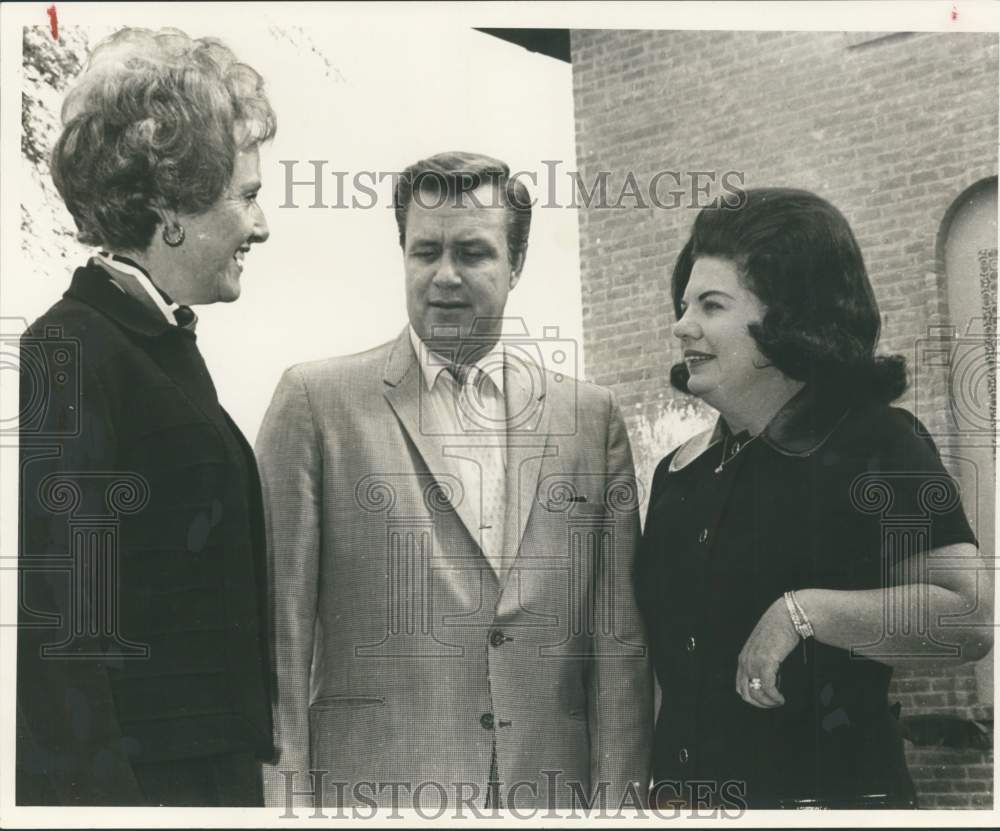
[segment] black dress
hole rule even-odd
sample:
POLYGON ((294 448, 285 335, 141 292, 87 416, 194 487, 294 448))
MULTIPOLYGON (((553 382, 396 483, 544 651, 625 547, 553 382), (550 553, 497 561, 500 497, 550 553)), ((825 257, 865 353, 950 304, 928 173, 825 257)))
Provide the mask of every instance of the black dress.
MULTIPOLYGON (((832 397, 824 399, 807 388, 787 404, 758 439, 730 435, 721 420, 705 450, 680 469, 671 470, 674 452, 656 468, 636 573, 638 601, 649 631, 654 663, 663 696, 655 733, 654 780, 662 783, 660 799, 676 796, 687 803, 707 793, 713 802, 764 808, 790 806, 811 799, 838 806, 913 805, 914 793, 887 693, 893 669, 866 656, 899 651, 891 634, 906 626, 925 626, 927 622, 886 619, 886 636, 874 645, 859 644, 855 654, 810 640, 800 642, 781 666, 779 685, 787 703, 776 709, 758 709, 744 702, 734 690, 738 655, 763 612, 786 591, 813 588, 852 590, 881 588, 889 571, 917 551, 976 541, 963 512, 956 483, 944 470, 934 444, 919 421, 907 411, 874 404, 848 406, 832 397), (731 448, 742 437, 746 445, 719 470, 724 444, 731 448), (696 793, 693 784, 709 782, 696 793)), ((952 656, 955 648, 930 642, 931 655, 952 656)))
POLYGON ((251 448, 221 406, 192 331, 172 325, 114 287, 104 269, 92 264, 75 272, 70 290, 21 338, 20 492, 17 777, 17 803, 39 805, 262 805, 258 762, 273 756, 265 546, 261 491, 251 448))

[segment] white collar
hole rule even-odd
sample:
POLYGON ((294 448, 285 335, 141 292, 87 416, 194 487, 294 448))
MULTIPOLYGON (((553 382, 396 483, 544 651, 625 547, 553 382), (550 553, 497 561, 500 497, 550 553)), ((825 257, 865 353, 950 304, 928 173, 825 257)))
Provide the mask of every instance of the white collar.
POLYGON ((119 257, 113 259, 114 253, 105 254, 105 252, 99 251, 94 255, 107 269, 133 278, 146 293, 166 320, 173 326, 179 325, 174 313, 181 306, 174 302, 166 302, 162 294, 154 285, 149 277, 142 269, 124 261, 119 257))
MULTIPOLYGON (((431 391, 442 371, 447 370, 450 365, 446 360, 428 348, 410 323, 409 332, 411 343, 421 368, 422 374, 427 390, 431 391)), ((474 366, 482 373, 489 377, 500 394, 504 396, 504 374, 505 354, 502 340, 498 340, 489 351, 474 362, 474 366)))

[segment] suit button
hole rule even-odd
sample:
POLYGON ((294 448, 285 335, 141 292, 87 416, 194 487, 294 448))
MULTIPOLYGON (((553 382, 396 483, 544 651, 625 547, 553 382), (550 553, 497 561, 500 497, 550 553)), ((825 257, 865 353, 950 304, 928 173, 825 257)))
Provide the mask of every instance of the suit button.
POLYGON ((707 541, 709 534, 707 527, 701 531, 698 538, 699 542, 703 544, 707 541))
POLYGON ((690 636, 686 643, 686 649, 689 653, 693 653, 696 648, 696 641, 694 636, 690 636))
POLYGON ((496 629, 491 632, 489 640, 491 645, 494 647, 500 647, 507 639, 502 630, 496 629))
POLYGON ((494 727, 494 717, 492 713, 486 713, 481 716, 480 721, 482 727, 487 730, 492 730, 494 727))
POLYGON ((689 759, 689 753, 686 748, 682 748, 679 752, 678 756, 679 760, 682 764, 686 764, 689 759))

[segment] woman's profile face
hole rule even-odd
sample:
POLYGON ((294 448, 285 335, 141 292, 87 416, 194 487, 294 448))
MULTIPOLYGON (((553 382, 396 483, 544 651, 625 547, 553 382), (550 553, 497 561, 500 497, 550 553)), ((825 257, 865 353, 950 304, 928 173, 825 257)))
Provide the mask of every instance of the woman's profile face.
POLYGON ((720 411, 732 410, 753 393, 755 382, 761 380, 761 371, 776 372, 773 368, 762 370, 768 363, 759 350, 748 329, 750 324, 760 322, 766 311, 764 304, 741 283, 736 265, 732 261, 715 257, 703 257, 695 261, 681 303, 682 315, 673 328, 673 334, 680 339, 685 363, 690 373, 688 384, 689 391, 720 411))
POLYGON ((257 202, 257 194, 261 186, 258 147, 254 147, 237 153, 230 183, 214 204, 204 213, 196 215, 182 215, 178 218, 185 229, 185 241, 171 252, 185 283, 184 288, 175 299, 188 305, 235 301, 240 296, 244 258, 252 243, 265 242, 269 235, 268 226, 262 210, 257 202))

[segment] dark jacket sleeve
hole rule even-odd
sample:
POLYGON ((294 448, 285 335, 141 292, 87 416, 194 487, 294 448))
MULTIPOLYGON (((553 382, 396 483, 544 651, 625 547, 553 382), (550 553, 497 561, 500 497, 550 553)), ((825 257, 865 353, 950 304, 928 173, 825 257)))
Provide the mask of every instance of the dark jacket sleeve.
POLYGON ((884 586, 899 567, 918 552, 926 553, 950 545, 961 543, 978 544, 963 508, 959 484, 945 468, 935 444, 922 422, 903 408, 885 407, 873 409, 857 419, 852 439, 843 443, 847 449, 834 467, 837 492, 831 495, 830 504, 840 509, 830 511, 825 519, 825 561, 832 570, 848 566, 851 576, 847 588, 876 588, 884 586))
POLYGON ((108 676, 115 647, 112 593, 116 591, 116 572, 107 570, 116 541, 113 527, 95 531, 96 517, 108 516, 109 503, 141 497, 142 482, 115 471, 116 437, 113 399, 98 378, 90 343, 42 332, 42 338, 26 333, 21 340, 21 378, 18 655, 17 686, 17 803, 24 804, 93 805, 136 805, 144 803, 124 747, 108 676))

